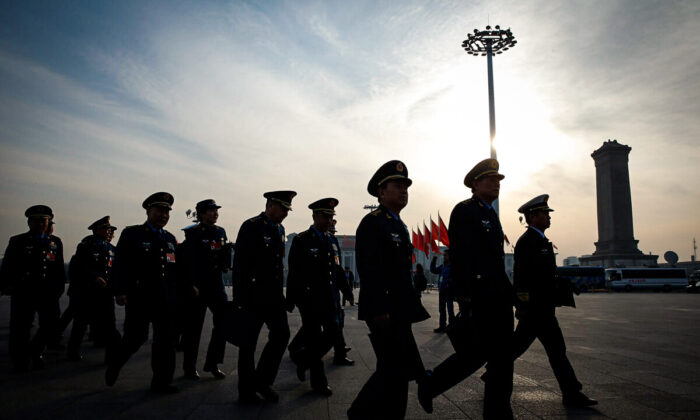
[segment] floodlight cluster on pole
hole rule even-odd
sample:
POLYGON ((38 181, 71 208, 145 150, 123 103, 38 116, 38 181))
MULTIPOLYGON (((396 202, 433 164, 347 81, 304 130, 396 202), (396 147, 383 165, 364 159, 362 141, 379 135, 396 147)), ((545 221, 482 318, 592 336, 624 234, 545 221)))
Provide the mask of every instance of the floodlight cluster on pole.
MULTIPOLYGON (((488 82, 489 106, 490 138, 490 144, 491 158, 496 159, 497 155, 494 145, 494 140, 496 135, 495 118, 495 112, 492 58, 493 54, 500 54, 515 46, 517 42, 510 29, 501 29, 498 24, 493 28, 488 24, 485 30, 474 29, 473 33, 469 33, 466 40, 463 41, 462 46, 469 55, 487 57, 488 82)), ((498 214, 498 204, 496 200, 494 203, 494 208, 498 214)))

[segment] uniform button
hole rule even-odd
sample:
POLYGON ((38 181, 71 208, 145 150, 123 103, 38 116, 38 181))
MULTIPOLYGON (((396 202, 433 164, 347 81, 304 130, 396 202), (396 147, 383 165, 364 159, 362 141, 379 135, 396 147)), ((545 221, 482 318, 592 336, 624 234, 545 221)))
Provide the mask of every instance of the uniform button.
POLYGON ((164 266, 166 265, 161 265, 162 268, 166 267, 164 266))
POLYGON ((165 275, 165 273, 161 273, 162 277, 166 276, 165 275))
POLYGON ((160 251, 163 251, 163 248, 160 248, 160 251))
POLYGON ((255 282, 257 280, 254 278, 253 277, 252 282, 255 282))
POLYGON ((161 260, 164 260, 166 258, 162 256, 161 255, 161 260))
POLYGON ((388 296, 389 292, 388 290, 384 292, 386 293, 384 294, 387 294, 388 296))
POLYGON ((43 254, 46 254, 46 251, 42 251, 43 254))
POLYGON ((44 266, 43 265, 43 269, 46 269, 48 267, 44 266))
POLYGON ((311 288, 307 286, 306 289, 306 290, 310 290, 311 288))
POLYGON ((30 272, 26 272, 26 275, 30 275, 30 272))

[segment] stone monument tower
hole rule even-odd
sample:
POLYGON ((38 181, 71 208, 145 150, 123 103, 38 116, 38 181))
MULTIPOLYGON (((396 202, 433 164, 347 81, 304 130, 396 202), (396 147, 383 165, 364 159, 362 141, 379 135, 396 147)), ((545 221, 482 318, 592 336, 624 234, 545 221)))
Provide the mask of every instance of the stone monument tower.
POLYGON ((598 240, 595 244, 596 250, 592 256, 584 257, 580 259, 582 265, 611 267, 622 266, 645 266, 656 265, 657 255, 645 255, 638 248, 633 232, 633 223, 628 160, 631 147, 619 143, 615 140, 609 140, 591 155, 595 162, 596 175, 598 233, 598 240))

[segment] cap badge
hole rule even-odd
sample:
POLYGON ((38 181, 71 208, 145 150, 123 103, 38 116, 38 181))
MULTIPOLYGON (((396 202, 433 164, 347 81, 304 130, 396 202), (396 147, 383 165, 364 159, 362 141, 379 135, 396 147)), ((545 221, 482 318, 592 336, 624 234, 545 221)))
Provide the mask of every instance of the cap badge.
POLYGON ((400 172, 403 172, 404 170, 404 165, 400 162, 398 162, 396 166, 396 170, 400 172))

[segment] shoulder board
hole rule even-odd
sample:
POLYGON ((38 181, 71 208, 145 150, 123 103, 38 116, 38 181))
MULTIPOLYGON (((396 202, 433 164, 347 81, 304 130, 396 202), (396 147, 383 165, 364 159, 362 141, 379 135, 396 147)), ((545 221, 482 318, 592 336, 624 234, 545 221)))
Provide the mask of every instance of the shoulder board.
POLYGON ((85 237, 81 240, 81 243, 88 244, 94 241, 94 235, 89 235, 85 237))
POLYGON ((374 216, 377 216, 381 214, 382 212, 382 210, 381 209, 377 209, 373 211, 370 214, 374 216))
POLYGON ((468 204, 474 202, 474 200, 472 196, 471 198, 469 198, 461 202, 461 204, 468 204))
POLYGON ((303 237, 301 238, 308 236, 310 234, 310 230, 306 230, 306 231, 301 232, 296 235, 298 237, 303 237))
POLYGON ((259 215, 257 216, 255 216, 247 220, 247 221, 252 222, 256 222, 260 220, 261 220, 261 216, 259 215))
POLYGON ((58 237, 53 235, 49 235, 49 239, 59 243, 61 242, 61 239, 58 237))

